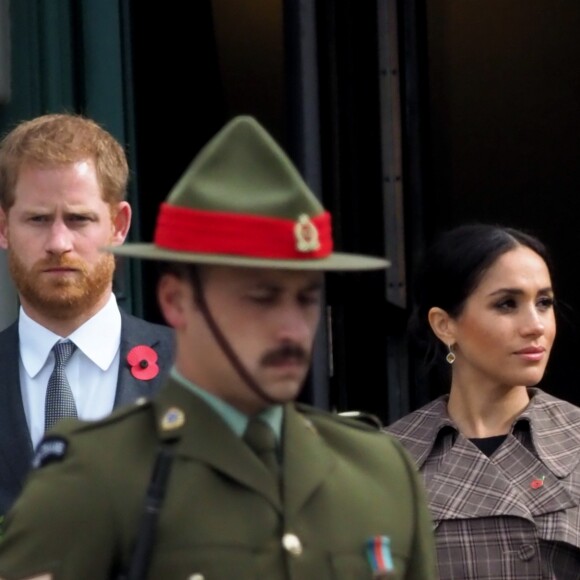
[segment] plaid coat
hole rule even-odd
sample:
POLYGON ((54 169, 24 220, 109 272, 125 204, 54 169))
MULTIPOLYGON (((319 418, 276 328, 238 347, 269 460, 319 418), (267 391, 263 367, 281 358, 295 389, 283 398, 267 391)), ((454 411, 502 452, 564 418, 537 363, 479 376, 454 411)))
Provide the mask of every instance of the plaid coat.
POLYGON ((415 460, 425 480, 435 530, 440 580, 579 580, 580 573, 580 408, 549 395, 539 389, 529 389, 531 402, 516 420, 507 438, 491 457, 487 457, 470 441, 460 434, 447 414, 447 396, 441 397, 392 424, 386 430, 400 439, 415 460))

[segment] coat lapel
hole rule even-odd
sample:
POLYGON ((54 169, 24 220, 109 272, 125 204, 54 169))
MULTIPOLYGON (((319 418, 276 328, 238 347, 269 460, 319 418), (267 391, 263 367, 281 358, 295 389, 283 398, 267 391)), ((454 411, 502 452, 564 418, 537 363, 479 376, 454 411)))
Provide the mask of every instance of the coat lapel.
POLYGON ((441 441, 441 453, 426 462, 423 473, 430 501, 430 505, 434 520, 463 519, 500 515, 510 515, 529 519, 530 514, 514 495, 508 482, 495 465, 468 440, 459 434, 454 442, 450 434, 441 441))
POLYGON ((301 414, 291 405, 287 405, 285 409, 284 430, 283 477, 285 484, 284 494, 286 515, 289 520, 297 514, 312 495, 326 480, 335 463, 335 459, 312 423, 308 418, 301 414))
POLYGON ((533 516, 538 516, 571 508, 578 505, 578 499, 574 498, 559 476, 550 470, 550 466, 543 463, 523 442, 528 435, 522 432, 517 435, 509 435, 507 440, 493 457, 494 461, 511 483, 511 489, 519 499, 520 503, 526 507, 533 516))
POLYGON ((251 450, 231 429, 215 411, 201 399, 171 379, 169 380, 157 398, 155 405, 158 425, 161 439, 177 438, 174 448, 177 455, 192 460, 205 463, 216 471, 263 496, 279 511, 281 511, 280 491, 277 483, 260 459, 251 450), (184 413, 185 421, 179 429, 164 432, 162 427, 164 417, 171 409, 179 409, 184 413))
POLYGON ((499 516, 511 516, 524 518, 532 521, 535 516, 568 508, 577 503, 558 479, 542 465, 538 458, 525 448, 515 436, 511 434, 490 460, 476 446, 459 434, 454 444, 451 436, 446 436, 442 442, 441 454, 437 453, 440 460, 428 461, 425 465, 424 474, 434 520, 459 519, 499 516), (544 478, 541 485, 531 483, 544 478))

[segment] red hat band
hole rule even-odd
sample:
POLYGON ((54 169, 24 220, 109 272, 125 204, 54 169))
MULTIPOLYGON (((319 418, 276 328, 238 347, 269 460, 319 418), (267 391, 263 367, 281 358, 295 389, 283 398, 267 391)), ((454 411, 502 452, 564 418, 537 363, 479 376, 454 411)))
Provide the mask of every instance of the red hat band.
POLYGON ((312 218, 304 214, 293 220, 254 215, 200 210, 181 207, 163 203, 158 216, 154 240, 156 246, 169 250, 213 254, 225 254, 270 259, 320 259, 330 255, 333 248, 330 213, 324 212, 312 218))

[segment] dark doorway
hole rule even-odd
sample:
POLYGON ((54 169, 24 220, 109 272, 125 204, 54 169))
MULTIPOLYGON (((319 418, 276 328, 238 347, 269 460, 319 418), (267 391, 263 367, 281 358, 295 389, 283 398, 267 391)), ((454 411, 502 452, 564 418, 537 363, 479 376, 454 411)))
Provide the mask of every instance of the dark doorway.
POLYGON ((557 339, 547 373, 541 386, 556 396, 580 405, 580 393, 574 386, 575 360, 580 347, 578 276, 573 265, 579 241, 580 191, 580 44, 577 37, 580 26, 580 3, 570 0, 430 0, 424 3, 426 30, 425 45, 427 89, 423 96, 429 116, 424 194, 427 240, 440 230, 465 221, 489 221, 524 228, 539 236, 551 249, 555 263, 554 281, 560 314, 557 339))

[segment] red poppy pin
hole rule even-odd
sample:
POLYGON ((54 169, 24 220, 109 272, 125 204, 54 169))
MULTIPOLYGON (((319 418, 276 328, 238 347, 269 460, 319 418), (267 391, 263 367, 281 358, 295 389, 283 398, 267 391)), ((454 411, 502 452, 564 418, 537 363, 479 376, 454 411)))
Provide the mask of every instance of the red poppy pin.
POLYGON ((530 485, 533 489, 537 489, 541 488, 544 484, 545 475, 540 478, 536 478, 531 481, 530 485))
POLYGON ((158 356, 154 349, 145 345, 137 345, 130 350, 127 355, 127 362, 131 369, 131 374, 136 378, 140 380, 149 380, 155 378, 159 372, 159 367, 157 364, 158 356))

